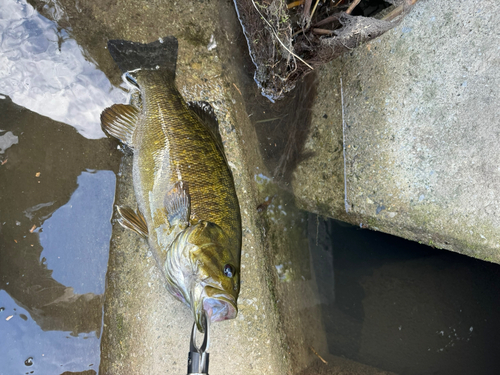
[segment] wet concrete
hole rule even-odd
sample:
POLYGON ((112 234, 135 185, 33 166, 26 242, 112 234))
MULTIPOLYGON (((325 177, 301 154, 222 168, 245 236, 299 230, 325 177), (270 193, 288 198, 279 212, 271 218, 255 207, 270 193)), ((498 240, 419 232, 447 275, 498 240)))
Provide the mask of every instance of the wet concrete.
MULTIPOLYGON (((260 114, 247 100, 262 99, 251 77, 251 63, 244 58, 246 47, 231 2, 142 3, 129 1, 104 3, 59 1, 34 3, 35 8, 49 19, 57 21, 56 36, 75 38, 69 42, 108 76, 114 87, 107 82, 100 90, 104 100, 126 100, 119 92, 120 74, 105 48, 108 39, 120 38, 148 42, 169 34, 179 38, 178 87, 187 100, 205 100, 211 102, 218 116, 225 149, 234 177, 243 217, 242 279, 238 319, 213 324, 210 373, 302 374, 389 374, 383 371, 342 358, 343 353, 331 354, 332 334, 323 310, 335 297, 335 278, 333 274, 333 246, 322 233, 321 220, 297 208, 290 184, 293 170, 314 160, 316 152, 326 152, 321 165, 324 181, 335 178, 342 184, 342 173, 329 172, 332 165, 342 169, 342 141, 330 143, 318 124, 335 119, 325 90, 336 86, 339 76, 334 74, 327 80, 323 77, 313 113, 309 112, 309 96, 316 97, 316 90, 306 86, 285 104, 288 117, 263 105, 260 114), (309 117, 313 119, 311 137, 321 141, 324 149, 311 148, 307 138, 309 117), (279 124, 269 121, 277 116, 279 124), (327 267, 318 270, 318 263, 327 267)), ((39 344, 34 360, 35 366, 45 361, 66 371, 93 373, 107 374, 185 373, 192 318, 188 309, 168 294, 160 281, 158 270, 145 242, 119 225, 114 215, 105 292, 100 289, 91 294, 74 286, 75 293, 62 282, 50 279, 62 273, 71 280, 73 269, 68 262, 49 269, 40 258, 41 249, 36 242, 43 234, 29 231, 33 224, 40 225, 60 204, 64 209, 77 185, 77 175, 93 171, 98 177, 112 170, 117 178, 116 203, 134 206, 130 169, 131 156, 117 152, 117 142, 106 139, 89 142, 67 126, 27 112, 5 100, 1 113, 14 112, 13 117, 3 116, 0 125, 3 137, 10 118, 39 127, 31 140, 15 129, 4 139, 1 170, 2 196, 14 197, 11 202, 0 201, 2 227, 0 266, 21 265, 14 273, 3 269, 0 299, 3 326, 9 329, 9 340, 3 342, 9 353, 26 354, 33 350, 22 341, 39 344), (46 329, 45 335, 35 336, 8 328, 17 323, 23 331, 25 319, 46 329), (25 209, 58 199, 53 208, 43 206, 34 218, 26 220, 25 209), (54 292, 47 299, 39 301, 28 293, 39 285, 54 292), (66 336, 59 346, 47 344, 53 329, 66 336), (40 194, 45 175, 53 183, 44 189, 44 194, 57 190, 57 198, 40 194), (24 281, 24 269, 37 270, 30 280, 24 281), (14 221, 11 212, 21 217, 21 227, 14 221), (13 247, 23 237, 22 252, 13 247), (53 141, 46 144, 36 142, 37 137, 53 141), (16 191, 26 183, 26 193, 16 191), (27 261, 35 266, 22 268, 27 261), (60 141, 56 135, 66 134, 60 141)), ((373 312, 370 327, 357 322, 352 327, 365 330, 363 358, 377 355, 377 335, 382 335, 373 316, 384 315, 377 301, 384 299, 375 297, 366 301, 366 311, 373 312)), ((105 266, 107 253, 102 254, 90 245, 93 236, 91 231, 82 242, 89 258, 80 263, 98 260, 105 266)), ((361 286, 375 295, 386 289, 371 286, 380 280, 387 281, 381 270, 361 286)), ((91 132, 79 128, 81 122, 71 124, 88 137, 101 137, 93 115, 88 115, 91 132)), ((86 275, 88 279, 102 279, 101 268, 94 266, 86 275)), ((79 230, 92 227, 92 215, 79 211, 87 224, 79 230)), ((107 184, 95 187, 98 196, 109 196, 107 184)), ((315 188, 326 189, 327 183, 312 179, 315 188)), ((112 211, 111 203, 102 202, 104 215, 112 211)), ((76 114, 85 114, 85 103, 76 106, 76 114)), ((29 370, 22 356, 15 359, 23 369, 29 370)), ((66 232, 66 239, 78 234, 78 227, 66 232)), ((338 189, 336 199, 343 203, 343 190, 338 189)), ((79 256, 72 247, 66 259, 79 256)), ((53 248, 65 249, 60 242, 53 248)), ((67 44, 61 42, 63 54, 67 44)))
MULTIPOLYGON (((165 4, 128 2, 80 3, 76 6, 71 2, 60 1, 52 8, 39 4, 38 10, 58 16, 61 23, 71 28, 73 36, 83 48, 87 56, 97 63, 115 85, 119 83, 119 73, 105 49, 107 39, 120 38, 144 42, 155 40, 160 36, 173 35, 179 39, 179 55, 177 75, 177 85, 186 100, 205 100, 211 103, 217 114, 225 150, 234 178, 242 213, 243 239, 241 293, 238 301, 239 313, 235 320, 212 325, 210 373, 269 374, 296 373, 305 369, 318 358, 310 348, 324 352, 326 338, 321 332, 321 319, 315 295, 314 277, 310 272, 292 284, 280 284, 275 265, 288 262, 290 243, 304 245, 292 260, 299 264, 307 254, 307 240, 302 239, 303 229, 300 225, 291 239, 283 231, 289 221, 275 227, 255 209, 268 193, 254 175, 270 176, 259 152, 259 140, 248 118, 242 95, 244 85, 254 85, 242 78, 239 69, 251 69, 241 57, 246 46, 231 2, 188 2, 165 4), (301 315, 306 311, 312 315, 304 320, 301 315), (269 239, 273 231, 278 242, 269 239)), ((169 295, 160 280, 159 272, 145 242, 119 225, 114 217, 106 287, 99 373, 107 374, 158 373, 182 373, 186 371, 189 336, 192 324, 191 314, 188 309, 169 295)), ((134 206, 131 178, 131 155, 124 155, 118 177, 116 203, 134 206)), ((368 367, 360 366, 367 373, 380 373, 368 367)))
MULTIPOLYGON (((161 36, 174 35, 179 38, 179 56, 177 76, 177 85, 187 100, 207 100, 212 104, 218 116, 227 155, 234 175, 243 216, 242 287, 239 302, 239 314, 236 320, 212 325, 210 373, 280 373, 285 364, 280 353, 280 336, 268 334, 277 331, 275 318, 271 312, 269 289, 260 271, 262 245, 255 225, 253 196, 248 190, 249 183, 243 156, 240 125, 236 125, 239 106, 233 103, 232 96, 238 96, 229 71, 223 68, 229 58, 222 46, 231 43, 231 36, 224 33, 218 25, 223 12, 232 13, 231 3, 215 3, 185 2, 173 4, 167 9, 161 4, 140 4, 133 2, 116 4, 104 3, 83 8, 83 12, 90 12, 89 16, 98 26, 102 22, 108 30, 103 39, 120 38, 144 42, 154 40, 161 36), (209 45, 215 41, 217 47, 208 50, 209 45)), ((113 238, 110 251, 102 342, 100 372, 117 374, 144 373, 182 373, 186 371, 188 346, 192 320, 190 311, 168 294, 160 280, 157 268, 145 242, 134 234, 126 231, 114 222, 113 238)), ((125 157, 122 164, 116 203, 134 205, 133 193, 131 189, 130 157, 125 157)), ((110 60, 103 42, 95 59, 110 60)), ((80 30, 74 30, 79 25, 72 25, 77 39, 80 32, 88 31, 84 18, 80 30)))
POLYGON ((500 263, 500 236, 497 229, 500 223, 498 207, 500 184, 498 140, 498 79, 500 75, 498 26, 499 14, 498 3, 493 1, 441 2, 419 1, 399 26, 380 37, 320 69, 318 73, 318 93, 313 110, 312 129, 304 149, 315 154, 300 164, 295 172, 293 188, 301 207, 323 215, 492 262, 500 263))
MULTIPOLYGON (((76 8, 73 3, 61 1, 57 5, 62 25, 66 23, 72 30, 72 35, 113 82, 118 83, 119 74, 105 48, 107 39, 120 38, 142 42, 148 42, 163 36, 174 35, 179 39, 179 55, 177 75, 177 85, 186 100, 205 100, 211 103, 217 114, 225 149, 235 180, 243 218, 242 278, 238 319, 212 325, 210 373, 280 373, 289 371, 282 352, 282 336, 277 328, 277 316, 272 310, 271 292, 265 276, 262 235, 256 224, 257 216, 255 199, 247 170, 249 161, 257 157, 254 134, 245 134, 243 129, 251 129, 244 111, 236 79, 230 70, 231 58, 227 48, 235 41, 233 30, 239 29, 231 2, 186 2, 165 4, 128 2, 80 3, 76 8)), ((168 294, 160 280, 157 267, 150 255, 146 242, 124 229, 113 219, 114 224, 110 252, 104 310, 104 323, 102 335, 100 373, 126 374, 137 373, 182 373, 186 371, 192 318, 187 308, 168 294)), ((131 181, 130 156, 124 156, 118 180, 116 203, 135 206, 131 181)), ((50 12, 42 6, 41 11, 50 12)))

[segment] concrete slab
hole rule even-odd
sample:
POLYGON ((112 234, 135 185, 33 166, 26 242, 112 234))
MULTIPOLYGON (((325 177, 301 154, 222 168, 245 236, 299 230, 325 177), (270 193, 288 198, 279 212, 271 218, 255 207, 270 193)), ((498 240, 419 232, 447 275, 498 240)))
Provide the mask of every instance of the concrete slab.
MULTIPOLYGON (((61 26, 67 28, 89 58, 117 84, 120 74, 104 46, 109 38, 121 38, 145 42, 167 35, 176 35, 179 40, 179 54, 177 84, 186 100, 208 100, 217 112, 224 146, 234 177, 243 217, 242 280, 239 302, 240 312, 237 319, 213 325, 210 370, 212 374, 241 374, 346 373, 388 374, 380 370, 328 355, 328 346, 321 315, 321 304, 326 297, 318 294, 316 278, 325 277, 314 272, 314 264, 323 261, 311 259, 309 249, 320 245, 308 243, 308 230, 318 231, 318 223, 310 223, 306 214, 293 207, 294 197, 271 183, 263 183, 258 177, 271 176, 259 152, 259 142, 246 112, 241 91, 246 92, 234 69, 242 65, 238 57, 247 46, 239 30, 232 3, 225 1, 190 1, 171 3, 125 1, 81 2, 77 4, 68 0, 61 0, 45 8, 45 2, 40 2, 39 10, 56 19, 61 26), (256 209, 269 196, 275 196, 267 216, 260 214, 256 209), (319 359, 320 354, 328 361, 328 366, 319 359)), ((188 342, 192 321, 189 310, 169 295, 161 284, 157 268, 144 241, 134 234, 121 228, 115 220, 107 276, 99 374, 131 374, 186 373, 188 342)), ((124 156, 118 179, 117 204, 134 205, 130 171, 131 156, 124 156)), ((327 171, 331 162, 341 165, 340 159, 342 144, 339 138, 321 165, 322 171, 327 171)), ((331 111, 331 102, 318 100, 316 106, 331 111)), ((315 112, 315 119, 322 119, 324 113, 320 110, 315 112)), ((325 97, 329 80, 321 84, 325 97)), ((342 202, 343 192, 338 189, 338 201, 342 202)), ((334 75, 330 82, 339 82, 334 75)), ((335 177, 341 186, 342 178, 335 177)))
MULTIPOLYGON (((289 371, 289 366, 285 360, 281 332, 278 328, 278 316, 273 310, 273 301, 263 265, 264 246, 256 222, 258 218, 250 179, 246 169, 249 162, 257 153, 251 141, 251 134, 247 136, 242 129, 250 129, 250 125, 239 97, 238 89, 231 83, 236 81, 227 63, 232 59, 228 49, 240 29, 232 3, 224 1, 207 2, 191 1, 172 3, 124 1, 83 2, 76 5, 70 1, 61 0, 49 6, 42 2, 37 8, 48 17, 55 18, 61 27, 67 28, 89 58, 116 84, 120 83, 120 73, 105 47, 108 39, 118 38, 142 42, 150 42, 161 37, 173 35, 179 39, 179 49, 176 84, 186 100, 205 100, 211 103, 217 115, 226 152, 233 174, 242 212, 243 239, 241 292, 238 303, 239 313, 237 319, 211 325, 210 374, 277 374, 289 371), (244 147, 242 138, 248 141, 249 153, 244 147)), ((145 241, 119 225, 114 218, 106 286, 99 374, 135 374, 186 373, 190 334, 193 320, 189 309, 171 296, 162 284, 158 269, 145 241)), ((135 206, 132 188, 131 155, 123 158, 117 186, 116 204, 135 206)))
POLYGON ((498 146, 500 127, 498 104, 500 96, 500 5, 496 1, 436 2, 421 0, 397 28, 320 69, 318 93, 313 112, 313 125, 305 149, 316 154, 299 165, 294 175, 293 189, 302 208, 352 223, 500 264, 500 209, 500 152, 498 146))

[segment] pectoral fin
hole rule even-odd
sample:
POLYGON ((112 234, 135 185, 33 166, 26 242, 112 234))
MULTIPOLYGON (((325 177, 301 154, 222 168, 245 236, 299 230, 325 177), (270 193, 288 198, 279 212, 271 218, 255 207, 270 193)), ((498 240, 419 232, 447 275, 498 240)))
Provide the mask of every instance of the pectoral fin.
POLYGON ((124 206, 116 206, 120 217, 118 221, 122 226, 135 232, 144 237, 148 237, 148 230, 146 222, 143 215, 138 210, 137 212, 128 207, 124 206))
POLYGON ((139 110, 135 107, 131 105, 120 104, 116 104, 104 110, 101 115, 101 125, 103 130, 108 134, 118 139, 131 148, 133 148, 132 138, 139 114, 139 110))
POLYGON ((186 184, 180 181, 175 184, 173 188, 168 191, 165 196, 164 203, 165 208, 167 213, 167 218, 170 225, 172 227, 179 225, 186 227, 189 225, 190 209, 190 198, 188 193, 186 184))

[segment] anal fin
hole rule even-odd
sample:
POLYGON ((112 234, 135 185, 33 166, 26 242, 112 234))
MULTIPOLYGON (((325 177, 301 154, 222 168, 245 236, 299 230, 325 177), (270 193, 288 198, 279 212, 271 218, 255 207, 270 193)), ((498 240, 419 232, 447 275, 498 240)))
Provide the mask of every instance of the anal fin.
POLYGON ((190 208, 190 199, 186 184, 180 181, 175 184, 173 188, 168 191, 165 196, 164 203, 165 208, 167 213, 167 218, 171 227, 174 227, 178 225, 185 227, 189 226, 190 208))
POLYGON ((118 221, 123 227, 131 230, 135 232, 144 237, 148 237, 148 230, 146 222, 143 216, 139 210, 137 212, 130 208, 125 206, 116 206, 120 217, 118 221))
POLYGON ((139 110, 135 107, 131 105, 121 104, 114 104, 114 105, 104 110, 101 114, 101 127, 106 133, 118 139, 131 148, 133 148, 132 138, 139 114, 139 110))

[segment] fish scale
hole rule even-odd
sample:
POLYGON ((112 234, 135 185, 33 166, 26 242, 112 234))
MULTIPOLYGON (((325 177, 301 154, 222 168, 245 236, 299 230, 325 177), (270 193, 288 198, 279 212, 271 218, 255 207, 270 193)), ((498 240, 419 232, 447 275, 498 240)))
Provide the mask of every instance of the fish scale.
MULTIPOLYGON (((208 129, 190 111, 175 87, 160 87, 155 85, 145 91, 143 120, 137 126, 137 135, 134 139, 134 149, 140 150, 134 162, 134 174, 138 173, 140 177, 134 180, 142 184, 144 202, 149 202, 149 197, 144 192, 154 191, 155 175, 166 169, 169 178, 155 183, 173 186, 178 180, 177 170, 189 187, 191 199, 191 214, 194 221, 206 220, 217 224, 225 230, 234 231, 238 223, 238 205, 231 174, 208 129), (155 158, 154 155, 161 155, 161 150, 167 147, 170 155, 166 164, 161 156, 155 158), (154 170, 146 167, 154 164, 154 170), (156 139, 161 142, 155 144, 156 139)), ((148 87, 148 82, 162 80, 161 73, 144 71, 144 74, 138 74, 137 80, 139 85, 148 87)), ((164 194, 152 198, 163 205, 164 194)), ((152 221, 153 226, 157 226, 153 218, 146 217, 152 221)))

